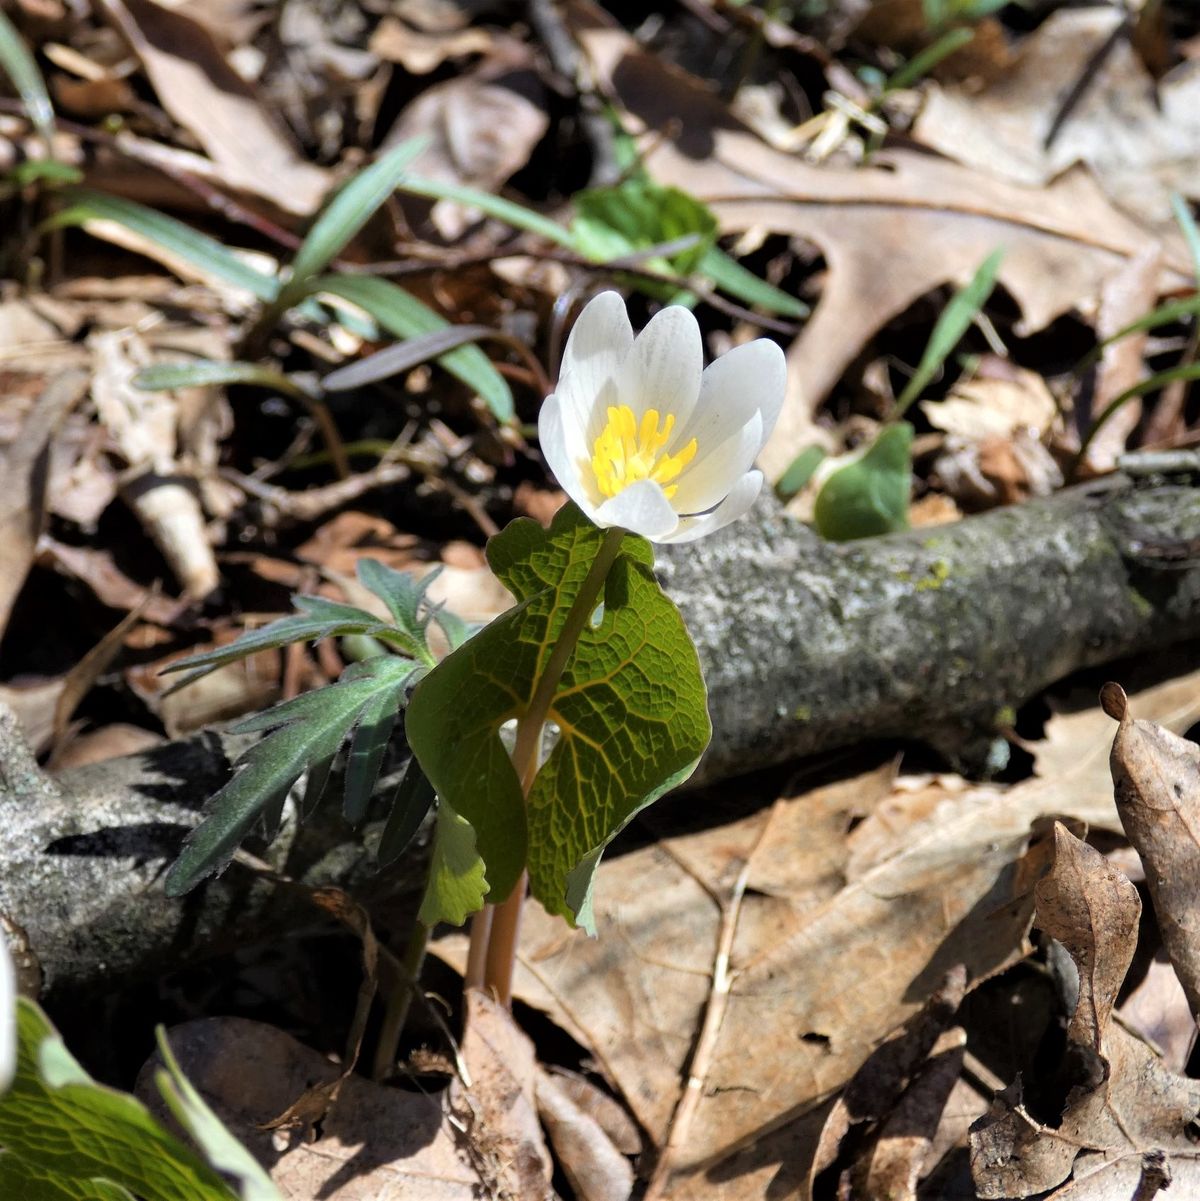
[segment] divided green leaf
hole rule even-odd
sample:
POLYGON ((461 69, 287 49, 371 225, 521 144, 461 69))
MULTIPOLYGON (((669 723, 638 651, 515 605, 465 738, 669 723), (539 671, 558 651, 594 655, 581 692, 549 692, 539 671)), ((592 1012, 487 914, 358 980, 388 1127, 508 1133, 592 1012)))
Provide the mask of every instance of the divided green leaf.
POLYGON ((370 709, 375 725, 362 741, 359 755, 373 762, 379 729, 379 706, 386 701, 395 704, 418 665, 396 656, 379 656, 357 666, 364 670, 333 685, 301 695, 236 725, 235 732, 272 731, 243 755, 231 779, 205 804, 205 820, 186 838, 182 851, 166 876, 165 889, 170 896, 182 895, 209 875, 223 870, 256 821, 281 800, 309 767, 325 765, 370 709))
POLYGON ((431 784, 415 757, 410 757, 392 802, 392 806, 381 837, 376 856, 381 868, 398 859, 420 827, 435 800, 436 795, 431 784))
POLYGON ((447 657, 415 688, 405 722, 409 741, 439 796, 472 826, 493 901, 506 898, 527 866, 533 893, 547 909, 591 929, 591 878, 604 848, 634 814, 691 773, 710 737, 705 690, 696 653, 679 613, 654 579, 650 543, 627 534, 607 581, 599 622, 586 624, 548 714, 560 736, 524 804, 518 779, 500 734, 502 725, 526 713, 550 654, 604 536, 571 504, 558 512, 549 531, 530 520, 517 520, 488 544, 488 561, 520 602, 447 657))
POLYGON ((177 1071, 170 1076, 167 1100, 183 1098, 185 1123, 208 1158, 208 1162, 162 1127, 138 1099, 95 1083, 73 1058, 41 1010, 29 1000, 18 999, 18 1067, 12 1089, 0 1099, 0 1182, 4 1196, 34 1201, 200 1201, 282 1201, 267 1176, 233 1140, 177 1071), (237 1190, 225 1183, 217 1171, 231 1171, 237 1190))

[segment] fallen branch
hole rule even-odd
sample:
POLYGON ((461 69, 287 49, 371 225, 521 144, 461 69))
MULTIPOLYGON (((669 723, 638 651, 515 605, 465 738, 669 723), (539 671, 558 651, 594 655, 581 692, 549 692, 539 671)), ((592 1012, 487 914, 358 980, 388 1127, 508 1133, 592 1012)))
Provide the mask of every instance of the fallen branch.
MULTIPOLYGON (((704 542, 660 556, 664 581, 685 612, 705 666, 716 735, 699 777, 709 780, 874 737, 923 738, 954 758, 979 760, 1017 706, 1072 670, 1183 641, 1200 629, 1200 469, 1186 458, 1175 476, 1144 479, 1124 473, 1037 502, 910 534, 843 546, 828 545, 777 512, 764 512, 704 542)), ((0 913, 23 928, 51 991, 73 991, 148 974, 311 918, 305 899, 237 867, 179 902, 164 897, 160 878, 200 806, 226 778, 239 740, 214 733, 47 778, 40 773, 7 715, 0 723, 0 913)), ((336 884, 377 905, 389 899, 407 910, 423 877, 423 846, 382 876, 374 873, 361 836, 346 828, 332 807, 299 828, 289 822, 264 857, 304 885, 336 884)))

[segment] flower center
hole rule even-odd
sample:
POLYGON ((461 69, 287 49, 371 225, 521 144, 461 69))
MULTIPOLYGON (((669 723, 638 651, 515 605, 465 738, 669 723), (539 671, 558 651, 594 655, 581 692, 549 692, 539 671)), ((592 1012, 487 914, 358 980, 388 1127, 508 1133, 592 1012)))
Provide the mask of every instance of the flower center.
POLYGON ((695 437, 675 455, 659 454, 669 440, 676 418, 669 412, 663 419, 655 408, 644 413, 639 426, 630 406, 621 405, 607 407, 607 425, 595 441, 592 465, 599 491, 606 497, 613 497, 637 480, 651 479, 663 486, 664 495, 669 498, 677 491, 677 485, 669 485, 697 453, 697 442, 695 437))

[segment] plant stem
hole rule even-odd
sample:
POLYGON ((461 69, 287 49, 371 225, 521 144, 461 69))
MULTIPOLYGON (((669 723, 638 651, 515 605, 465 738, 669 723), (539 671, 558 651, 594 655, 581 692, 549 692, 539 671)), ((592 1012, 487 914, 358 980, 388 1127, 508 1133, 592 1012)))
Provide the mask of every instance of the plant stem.
POLYGON ((399 964, 401 979, 388 995, 374 1060, 372 1078, 377 1082, 386 1079, 395 1067, 399 1043, 419 982, 429 939, 429 929, 425 924, 416 920, 399 964))
MULTIPOLYGON (((608 530, 564 622, 562 629, 536 686, 526 713, 518 719, 516 738, 512 756, 524 796, 528 798, 539 768, 542 732, 561 679, 580 637, 598 602, 606 579, 620 548, 624 530, 614 527, 608 530)), ((467 987, 476 983, 471 977, 481 961, 484 966, 482 983, 504 1006, 510 1006, 521 913, 527 886, 527 876, 524 872, 509 897, 498 905, 489 907, 490 919, 478 916, 472 925, 467 987)))

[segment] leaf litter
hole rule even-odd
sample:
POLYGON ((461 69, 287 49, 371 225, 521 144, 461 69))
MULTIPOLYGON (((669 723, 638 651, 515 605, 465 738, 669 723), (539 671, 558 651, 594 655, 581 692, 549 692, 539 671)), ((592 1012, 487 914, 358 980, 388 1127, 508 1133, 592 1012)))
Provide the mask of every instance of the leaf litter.
MULTIPOLYGON (((787 24, 775 10, 695 4, 632 28, 598 6, 531 6, 528 29, 485 3, 289 4, 278 18, 243 4, 106 0, 91 11, 17 5, 16 22, 46 72, 59 123, 32 130, 9 101, 0 113, 0 167, 78 172, 93 192, 66 194, 81 229, 35 237, 60 198, 22 182, 3 201, 19 214, 0 302, 0 449, 12 484, 0 519, 0 694, 55 766, 102 760, 262 707, 338 677, 344 647, 295 648, 224 668, 170 697, 158 673, 187 652, 221 646, 288 610, 288 593, 363 604, 355 567, 366 557, 422 575, 443 567, 429 595, 469 620, 486 621, 510 598, 483 563, 483 539, 518 511, 547 522, 557 505, 528 430, 574 301, 613 281, 653 298, 677 297, 693 284, 712 354, 767 330, 788 349, 792 394, 762 465, 772 478, 819 446, 825 452, 861 451, 912 398, 914 522, 1052 495, 1078 468, 1102 476, 1141 445, 1186 447, 1196 440, 1196 408, 1183 374, 1163 392, 1129 397, 1072 460, 1100 413, 1165 365, 1187 371, 1195 359, 1195 311, 1114 339, 1084 371, 1071 364, 1166 301, 1194 299, 1196 31, 1173 3, 1163 19, 1069 6, 1014 25, 1011 11, 937 24, 940 6, 913 0, 841 0, 787 24), (332 257, 343 296, 298 304, 264 342, 270 368, 302 388, 392 342, 449 323, 481 327, 536 348, 531 365, 500 339, 452 375, 410 343, 402 372, 335 395, 330 384, 335 441, 285 392, 202 383, 146 393, 131 385, 145 365, 238 359, 320 209, 370 154, 427 138, 411 170, 523 208, 397 193, 332 257), (695 246, 659 248, 663 231, 625 227, 648 197, 681 196, 694 237, 721 248, 791 306, 730 302, 695 246), (908 395, 946 289, 966 285, 998 249, 998 288, 908 395), (606 264, 571 239, 586 208, 592 247, 617 236, 634 249, 606 264), (927 76, 879 87, 951 35, 927 76)), ((340 1065, 244 1018, 195 1020, 171 1033, 186 1069, 295 1196, 547 1196, 555 1165, 572 1196, 608 1198, 1150 1196, 1169 1182, 1185 1195, 1197 1170, 1188 1127, 1200 1102, 1188 1076, 1200 978, 1195 960, 1195 744, 1181 737, 1199 717, 1195 674, 1105 702, 1117 720, 1116 807, 1105 762, 1112 724, 1091 701, 1057 709, 1031 741, 1005 729, 1030 778, 1006 785, 911 773, 887 748, 835 766, 814 787, 811 768, 786 787, 727 785, 698 821, 692 796, 668 803, 636 826, 643 844, 606 861, 597 874, 597 943, 554 926, 538 908, 527 916, 518 987, 537 1044, 476 996, 460 1058, 468 1077, 421 1093, 369 1083, 353 1071, 369 989, 340 1065), (1029 1016, 1048 1048, 1034 1069, 1017 1054, 989 1058, 986 1007, 994 991, 1016 1004, 1035 966, 1055 981, 1052 1000, 1029 1016), (314 1143, 257 1128, 318 1085, 335 1098, 314 1143)))

